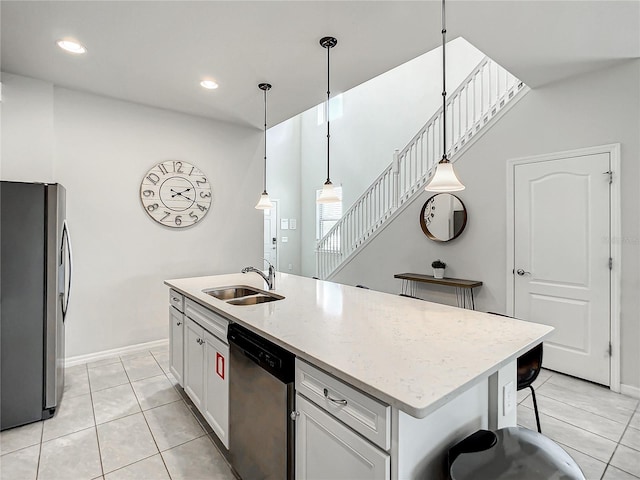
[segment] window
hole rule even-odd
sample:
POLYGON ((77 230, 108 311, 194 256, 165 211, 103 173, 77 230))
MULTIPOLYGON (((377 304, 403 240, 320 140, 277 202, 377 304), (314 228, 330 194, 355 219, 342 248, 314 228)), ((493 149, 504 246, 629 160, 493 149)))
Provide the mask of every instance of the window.
MULTIPOLYGON (((316 203, 316 240, 319 240, 325 236, 329 231, 342 217, 342 187, 334 185, 334 189, 341 200, 340 202, 328 204, 320 204, 316 203)), ((316 192, 316 200, 320 195, 322 190, 318 189, 316 192)), ((336 246, 339 245, 339 239, 336 239, 336 246)))

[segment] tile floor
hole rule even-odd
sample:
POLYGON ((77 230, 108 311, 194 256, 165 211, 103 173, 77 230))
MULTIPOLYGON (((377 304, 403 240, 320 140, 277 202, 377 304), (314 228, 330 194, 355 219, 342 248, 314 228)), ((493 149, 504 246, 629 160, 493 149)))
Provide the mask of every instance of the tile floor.
MULTIPOLYGON (((640 480, 640 402, 636 399, 614 393, 603 387, 550 371, 543 370, 534 384, 539 409, 542 432, 562 446, 579 464, 588 480, 640 480)), ((518 392, 518 424, 535 430, 536 426, 532 400, 529 388, 518 392)))
POLYGON ((64 399, 57 415, 51 419, 0 433, 0 480, 46 480, 50 479, 71 480, 164 480, 191 479, 232 480, 236 478, 210 438, 211 432, 200 415, 195 415, 195 408, 169 372, 168 346, 153 350, 72 367, 66 369, 64 399))
MULTIPOLYGON (((71 480, 164 480, 190 479, 235 480, 234 475, 212 441, 210 430, 168 371, 168 349, 164 347, 140 353, 67 368, 64 401, 57 415, 52 419, 0 433, 0 480, 52 479, 71 480)), ((640 409, 638 400, 613 393, 607 389, 560 374, 543 370, 535 384, 540 412, 543 433, 562 445, 582 468, 588 480, 640 480, 640 409)), ((518 423, 525 427, 535 429, 535 421, 529 389, 518 392, 518 423)))

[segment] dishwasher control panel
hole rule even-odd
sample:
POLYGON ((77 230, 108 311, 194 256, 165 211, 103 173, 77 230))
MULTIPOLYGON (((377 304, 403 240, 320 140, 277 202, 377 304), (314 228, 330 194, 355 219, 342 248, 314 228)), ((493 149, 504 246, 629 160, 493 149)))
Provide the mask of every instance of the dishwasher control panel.
POLYGON ((241 349, 243 354, 251 360, 285 383, 289 383, 294 381, 295 369, 295 356, 291 353, 283 348, 261 337, 257 334, 237 324, 234 323, 229 325, 227 338, 229 342, 233 347, 241 349))

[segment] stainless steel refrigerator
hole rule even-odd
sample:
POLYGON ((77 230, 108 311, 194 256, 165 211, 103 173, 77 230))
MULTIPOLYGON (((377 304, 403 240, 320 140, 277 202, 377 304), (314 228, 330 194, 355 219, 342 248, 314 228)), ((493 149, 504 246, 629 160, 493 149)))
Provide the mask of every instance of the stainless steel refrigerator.
POLYGON ((53 416, 61 401, 64 387, 65 331, 65 319, 69 302, 72 263, 69 232, 65 218, 65 188, 59 184, 26 183, 1 181, 0 186, 0 372, 0 431, 53 416))

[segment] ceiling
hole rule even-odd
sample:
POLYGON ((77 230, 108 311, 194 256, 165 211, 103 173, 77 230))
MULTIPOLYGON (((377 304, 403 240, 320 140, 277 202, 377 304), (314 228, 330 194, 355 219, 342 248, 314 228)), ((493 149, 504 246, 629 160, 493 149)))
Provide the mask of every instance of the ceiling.
MULTIPOLYGON (((267 81, 274 86, 269 93, 269 124, 277 124, 323 101, 326 96, 326 52, 317 42, 322 36, 333 35, 339 43, 331 52, 331 93, 343 92, 440 45, 440 1, 430 1, 12 1, 1 1, 1 71, 47 80, 55 85, 262 129, 262 94, 256 84, 267 81), (83 57, 66 54, 54 42, 63 37, 76 38, 89 49, 83 57), (216 80, 220 86, 217 90, 205 91, 198 83, 207 76, 216 80)), ((627 59, 640 57, 640 1, 607 1, 449 0, 447 7, 448 38, 462 36, 533 88, 627 59)))

